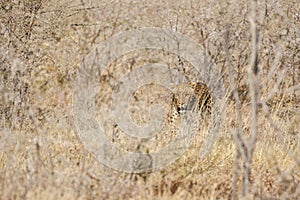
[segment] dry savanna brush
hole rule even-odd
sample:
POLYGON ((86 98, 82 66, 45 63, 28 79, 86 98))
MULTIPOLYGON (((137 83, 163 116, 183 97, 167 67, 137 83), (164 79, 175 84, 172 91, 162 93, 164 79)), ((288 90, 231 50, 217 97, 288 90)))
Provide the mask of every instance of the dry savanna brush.
MULTIPOLYGON (((300 193, 300 4, 297 0, 214 0, 161 1, 157 0, 124 1, 40 0, 0 0, 0 199, 216 199, 299 199, 300 193), (148 27, 166 29, 183 34, 201 47, 207 64, 200 71, 179 52, 148 48, 131 51, 109 60, 105 67, 94 71, 86 81, 94 81, 95 94, 91 103, 96 122, 105 124, 103 130, 109 142, 125 152, 142 153, 146 159, 173 141, 182 130, 194 132, 190 145, 178 159, 166 167, 152 172, 131 173, 115 170, 99 162, 97 154, 90 152, 77 132, 74 110, 74 89, 78 75, 85 72, 79 70, 82 62, 97 45, 105 44, 118 34, 148 27), (167 74, 155 74, 171 80, 170 85, 148 83, 134 89, 143 76, 133 80, 137 82, 128 100, 115 101, 113 94, 120 90, 120 81, 125 76, 133 75, 144 66, 164 65, 167 74), (129 119, 136 126, 143 127, 159 118, 163 125, 157 134, 149 139, 132 137, 121 128, 111 113, 114 107, 126 103, 129 119), (189 111, 194 111, 193 123, 188 123, 181 129, 183 118, 189 111), (212 69, 219 73, 218 80, 210 80, 209 75, 212 69), (215 92, 214 84, 222 80, 222 93, 215 92), (211 148, 201 151, 208 141, 213 141, 211 148), (157 110, 165 111, 158 114, 157 110)), ((162 47, 165 40, 156 40, 154 45, 162 47)), ((98 58, 107 57, 109 53, 97 52, 98 58)), ((99 65, 96 58, 90 64, 99 65)), ((117 49, 123 49, 123 42, 117 49)), ((86 91, 84 85, 80 91, 86 91)), ((192 50, 186 47, 192 55, 192 50)))

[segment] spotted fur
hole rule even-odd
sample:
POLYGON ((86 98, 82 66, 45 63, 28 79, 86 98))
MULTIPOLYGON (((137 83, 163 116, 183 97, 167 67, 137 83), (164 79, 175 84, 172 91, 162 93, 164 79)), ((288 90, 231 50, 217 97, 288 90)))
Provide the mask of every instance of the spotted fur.
POLYGON ((205 84, 201 82, 191 82, 189 83, 184 83, 179 85, 174 89, 172 97, 171 106, 171 111, 169 117, 169 121, 172 127, 172 133, 176 129, 178 121, 179 121, 180 115, 188 111, 197 111, 201 113, 201 114, 206 113, 211 114, 212 100, 209 89, 206 84, 205 84))
POLYGON ((197 109, 201 112, 208 111, 206 112, 211 113, 212 101, 212 97, 211 97, 209 89, 206 84, 199 82, 194 82, 190 83, 190 84, 193 89, 194 89, 194 93, 197 99, 198 105, 197 109))

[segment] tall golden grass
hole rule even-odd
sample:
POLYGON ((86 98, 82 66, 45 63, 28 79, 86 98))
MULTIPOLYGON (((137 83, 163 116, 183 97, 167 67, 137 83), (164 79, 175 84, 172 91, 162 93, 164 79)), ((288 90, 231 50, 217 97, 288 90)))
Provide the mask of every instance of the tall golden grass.
MULTIPOLYGON (((198 1, 194 0, 181 2, 156 0, 150 1, 59 1, 26 0, 22 1, 0 0, 0 91, 0 111, 1 115, 0 140, 0 199, 254 199, 297 199, 300 195, 300 137, 299 132, 300 115, 299 111, 300 99, 300 64, 299 15, 300 5, 296 0, 234 1, 198 1), (72 108, 72 90, 76 73, 81 61, 91 50, 93 46, 123 31, 136 29, 143 27, 169 28, 180 32, 193 39, 202 46, 221 72, 227 92, 226 118, 219 138, 208 156, 200 160, 198 156, 206 127, 198 131, 192 145, 181 158, 167 168, 147 174, 129 174, 112 170, 101 164, 87 151, 77 135, 74 126, 72 108)), ((146 62, 165 62, 175 69, 180 68, 177 56, 163 52, 140 51, 129 54, 112 62, 103 73, 99 82, 98 106, 109 106, 110 96, 119 77, 146 62)), ((124 136, 116 142, 123 148, 134 150, 132 146, 126 146, 128 138, 124 136)), ((194 73, 190 64, 183 61, 189 77, 193 77, 194 73)), ((146 111, 139 114, 136 119, 147 121, 150 115, 146 111)), ((140 92, 146 99, 153 94, 142 88, 140 92)), ((109 137, 114 131, 112 126, 107 132, 109 137)), ((132 145, 137 145, 141 141, 132 141, 132 145)), ((153 143, 147 143, 149 149, 153 143)))

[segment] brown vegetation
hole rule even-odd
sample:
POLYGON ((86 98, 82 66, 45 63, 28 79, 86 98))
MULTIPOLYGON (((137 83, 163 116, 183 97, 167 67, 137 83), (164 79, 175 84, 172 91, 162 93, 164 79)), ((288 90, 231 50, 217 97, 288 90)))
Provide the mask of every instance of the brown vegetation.
MULTIPOLYGON (((267 0, 258 2, 255 19, 251 18, 251 1, 224 1, 185 1, 181 3, 173 1, 86 1, 0 0, 0 153, 0 199, 223 199, 238 198, 261 199, 297 199, 300 195, 300 113, 299 109, 300 101, 300 38, 300 4, 295 0, 267 0), (202 46, 221 72, 227 92, 226 118, 219 138, 208 157, 199 160, 198 155, 207 127, 203 127, 196 135, 192 145, 181 158, 165 169, 148 174, 136 175, 115 171, 101 164, 85 148, 76 133, 74 126, 72 108, 72 90, 76 73, 81 61, 91 50, 93 46, 123 31, 136 29, 142 27, 154 27, 169 28, 180 32, 190 37, 202 46), (253 98, 249 85, 247 70, 248 66, 257 66, 258 70, 254 86, 258 98, 253 98), (251 22, 256 25, 258 40, 253 42, 253 35, 251 22), (253 48, 256 43, 258 63, 254 63, 253 48), (256 130, 252 128, 254 119, 256 123, 256 130), (253 109, 256 115, 253 120, 253 109)), ((146 50, 132 53, 116 60, 102 73, 96 105, 104 109, 109 108, 110 97, 117 81, 121 76, 147 62, 155 63, 164 62, 176 69, 185 66, 186 79, 193 79, 195 73, 189 63, 179 59, 176 55, 146 50)), ((131 138, 122 137, 116 141, 123 148, 133 150, 141 141, 126 142, 131 138)), ((135 117, 145 124, 150 116, 146 110, 135 117)), ((144 96, 151 104, 154 100, 145 96, 155 97, 150 89, 144 96)), ((113 139, 116 126, 112 125, 107 134, 113 139)), ((101 121, 101 111, 96 114, 101 121)), ((147 145, 147 152, 153 142, 147 145)))

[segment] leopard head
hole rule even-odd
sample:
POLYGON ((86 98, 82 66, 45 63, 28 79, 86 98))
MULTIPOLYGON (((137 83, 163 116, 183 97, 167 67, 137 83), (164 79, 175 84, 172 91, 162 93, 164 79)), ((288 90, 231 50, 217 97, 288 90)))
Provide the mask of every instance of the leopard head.
POLYGON ((201 112, 205 110, 209 110, 211 105, 212 99, 208 88, 204 83, 200 82, 189 82, 191 83, 187 83, 181 84, 174 89, 172 101, 176 109, 179 114, 185 113, 187 111, 198 110, 202 111, 201 112))
POLYGON ((181 84, 180 86, 176 87, 175 91, 173 92, 173 96, 172 101, 178 113, 181 114, 185 113, 187 111, 193 110, 196 104, 196 97, 194 91, 193 87, 192 89, 188 84, 181 84))

